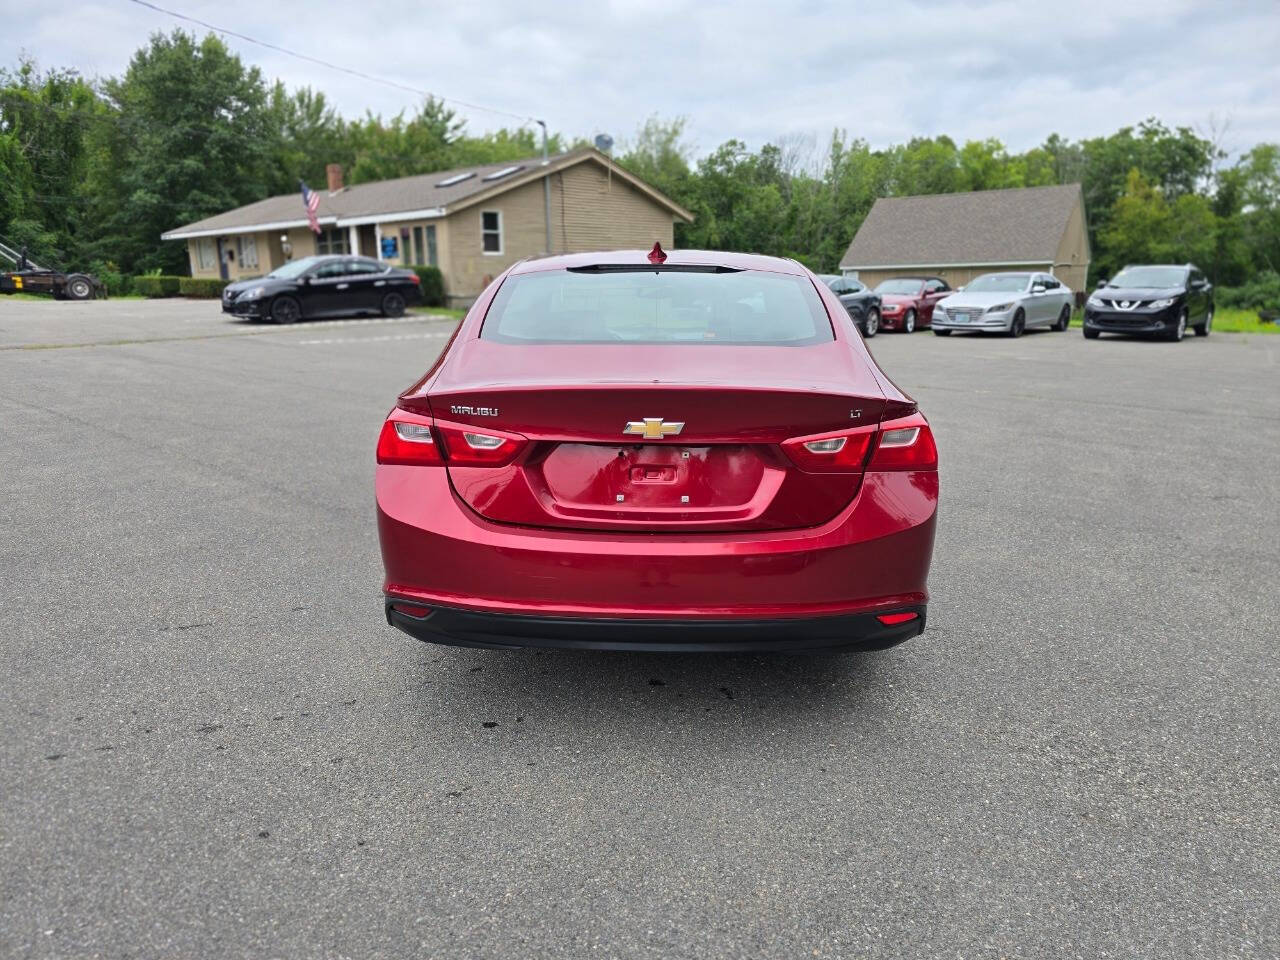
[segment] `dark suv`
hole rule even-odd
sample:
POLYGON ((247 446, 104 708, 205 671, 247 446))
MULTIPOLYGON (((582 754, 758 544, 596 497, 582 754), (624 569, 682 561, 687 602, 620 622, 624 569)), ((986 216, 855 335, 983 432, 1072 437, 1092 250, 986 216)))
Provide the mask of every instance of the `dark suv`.
POLYGON ((1085 304, 1083 331, 1085 338, 1094 339, 1104 332, 1157 337, 1173 341, 1181 341, 1190 325, 1198 336, 1208 336, 1214 312, 1213 287, 1202 272, 1192 264, 1179 265, 1128 265, 1109 281, 1102 281, 1085 304))
POLYGON ((874 337, 881 327, 881 297, 856 279, 837 275, 819 275, 819 279, 825 283, 837 296, 864 337, 874 337))

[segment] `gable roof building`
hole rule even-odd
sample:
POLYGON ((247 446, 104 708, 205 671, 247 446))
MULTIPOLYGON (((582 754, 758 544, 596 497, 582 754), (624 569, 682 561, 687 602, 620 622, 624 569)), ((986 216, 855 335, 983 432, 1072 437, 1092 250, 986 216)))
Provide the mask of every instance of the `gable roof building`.
POLYGON ((329 191, 321 190, 316 214, 321 234, 310 231, 300 191, 269 198, 170 230, 161 239, 187 242, 193 276, 239 279, 265 274, 288 260, 319 253, 351 253, 372 256, 403 265, 436 265, 442 271, 450 304, 467 304, 483 289, 485 278, 492 278, 516 260, 535 254, 646 247, 657 241, 672 247, 675 221, 691 222, 693 214, 595 149, 587 148, 558 155, 477 166, 343 187, 340 168, 330 168, 329 191), (548 246, 547 206, 550 210, 550 250, 548 246))
POLYGON ((872 286, 892 276, 926 274, 940 276, 954 287, 967 283, 979 274, 1007 270, 1036 270, 1051 273, 1075 291, 1084 290, 1090 255, 1081 187, 1077 184, 877 199, 840 262, 842 272, 872 286))

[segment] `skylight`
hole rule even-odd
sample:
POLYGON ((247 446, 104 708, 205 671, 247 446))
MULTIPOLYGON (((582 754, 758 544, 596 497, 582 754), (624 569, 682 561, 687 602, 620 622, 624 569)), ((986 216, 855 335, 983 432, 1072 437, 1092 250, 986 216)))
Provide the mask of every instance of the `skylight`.
POLYGON ((436 184, 437 188, 452 186, 453 185, 475 176, 475 172, 463 172, 465 173, 456 174, 441 181, 436 184))
POLYGON ((515 165, 498 170, 483 177, 483 181, 491 181, 503 178, 523 169, 523 165, 515 165))

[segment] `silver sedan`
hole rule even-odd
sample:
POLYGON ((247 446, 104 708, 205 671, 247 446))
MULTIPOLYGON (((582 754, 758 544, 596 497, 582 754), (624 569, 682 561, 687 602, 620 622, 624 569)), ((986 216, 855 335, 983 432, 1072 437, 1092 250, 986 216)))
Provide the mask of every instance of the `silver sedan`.
POLYGON ((1066 330, 1070 321, 1073 299, 1073 292, 1058 280, 1048 274, 1032 272, 1007 272, 981 275, 952 295, 939 302, 935 308, 931 325, 935 335, 946 336, 955 330, 992 331, 1016 337, 1029 327, 1047 327, 1053 330, 1066 330))

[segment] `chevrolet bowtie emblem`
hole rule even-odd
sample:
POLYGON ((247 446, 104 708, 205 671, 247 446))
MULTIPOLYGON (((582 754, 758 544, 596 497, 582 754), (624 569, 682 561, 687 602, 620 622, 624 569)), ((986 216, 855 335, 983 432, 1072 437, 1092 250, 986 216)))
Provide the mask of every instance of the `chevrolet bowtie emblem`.
POLYGON ((624 434, 641 436, 647 439, 655 440, 679 434, 684 426, 684 422, 666 422, 662 417, 652 417, 637 421, 628 422, 623 430, 624 434))

